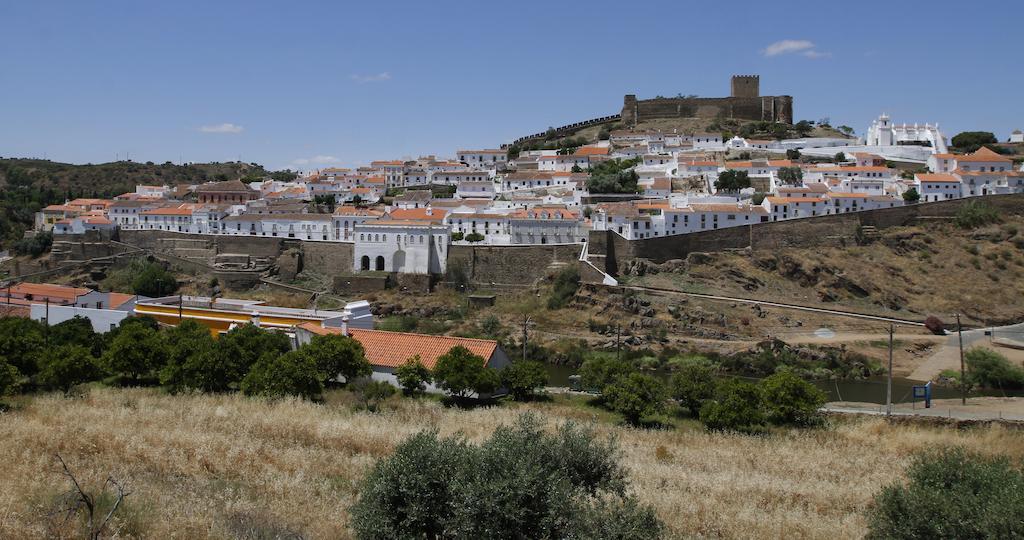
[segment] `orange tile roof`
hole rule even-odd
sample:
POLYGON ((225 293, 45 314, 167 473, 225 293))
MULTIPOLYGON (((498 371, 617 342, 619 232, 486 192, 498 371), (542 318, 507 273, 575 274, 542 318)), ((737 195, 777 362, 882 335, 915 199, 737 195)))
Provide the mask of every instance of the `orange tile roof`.
POLYGON ((826 197, 833 198, 868 198, 870 194, 864 193, 855 193, 837 192, 827 193, 826 197))
POLYGON ((788 204, 788 203, 819 202, 824 202, 824 198, 812 197, 778 197, 770 196, 765 199, 773 203, 788 204))
MULTIPOLYGON (((430 370, 435 368, 438 358, 456 346, 463 346, 471 352, 484 358, 485 364, 489 362, 497 349, 497 341, 488 340, 373 330, 349 328, 349 335, 363 346, 367 360, 374 366, 392 368, 398 367, 414 356, 419 355, 421 363, 430 370)), ((342 334, 341 328, 325 328, 315 323, 307 322, 298 326, 316 335, 342 334)))
POLYGON ((368 208, 363 208, 352 206, 340 206, 334 211, 333 215, 340 216, 362 216, 377 217, 381 216, 385 213, 380 210, 368 208))
MULTIPOLYGON (((25 283, 23 282, 10 287, 10 294, 24 296, 28 295, 62 299, 70 303, 75 301, 77 297, 91 292, 91 290, 86 288, 78 288, 60 285, 44 283, 25 283)), ((1 290, 6 297, 7 289, 1 290)))
POLYGON ((583 146, 576 150, 575 154, 579 156, 602 155, 609 155, 609 147, 583 146))
POLYGON ((960 183, 960 180, 950 174, 942 173, 920 173, 915 175, 915 179, 921 182, 928 182, 937 183, 941 182, 946 183, 960 183))
POLYGON ((955 159, 959 162, 1011 162, 1012 160, 986 147, 981 147, 980 149, 971 154, 959 155, 955 156, 955 159))
MULTIPOLYGON (((741 206, 724 203, 708 203, 704 204, 690 204, 689 206, 696 212, 724 212, 747 213, 766 213, 764 207, 753 205, 755 206, 747 205, 741 206)), ((799 199, 797 200, 808 201, 813 199, 799 199)))
POLYGON ((141 215, 193 215, 193 209, 185 206, 180 207, 173 207, 157 208, 140 212, 141 215))
POLYGON ((434 221, 443 219, 448 211, 435 208, 419 208, 405 209, 397 208, 390 211, 390 218, 397 220, 407 220, 434 221))

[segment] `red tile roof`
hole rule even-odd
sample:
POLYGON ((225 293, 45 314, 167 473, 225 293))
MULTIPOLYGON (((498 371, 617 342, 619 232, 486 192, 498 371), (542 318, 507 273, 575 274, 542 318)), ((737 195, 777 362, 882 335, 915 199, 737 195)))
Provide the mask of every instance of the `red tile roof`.
MULTIPOLYGON (((392 368, 398 367, 414 356, 419 355, 421 363, 429 369, 434 369, 438 358, 456 346, 463 346, 473 353, 484 358, 485 364, 489 362, 497 349, 497 341, 489 340, 374 330, 350 329, 349 334, 363 346, 367 360, 374 366, 392 368)), ((325 328, 315 323, 307 322, 298 326, 316 335, 341 334, 341 328, 325 328)))

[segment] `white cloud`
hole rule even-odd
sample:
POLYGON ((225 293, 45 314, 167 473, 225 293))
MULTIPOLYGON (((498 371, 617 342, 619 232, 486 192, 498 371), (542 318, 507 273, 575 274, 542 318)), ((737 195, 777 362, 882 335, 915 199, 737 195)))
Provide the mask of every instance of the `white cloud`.
POLYGON ((240 133, 245 130, 242 126, 231 123, 221 123, 223 124, 201 126, 198 131, 205 133, 226 133, 235 134, 240 133))
POLYGON ((832 53, 823 52, 816 50, 816 46, 813 42, 806 40, 792 40, 788 39, 775 42, 760 51, 765 57, 771 57, 788 54, 799 54, 808 58, 817 58, 830 57, 832 53))
POLYGON ((310 158, 299 158, 292 161, 292 165, 314 165, 338 163, 340 159, 334 156, 326 155, 317 155, 310 158))
POLYGON ((378 74, 361 75, 355 74, 351 76, 352 80, 360 84, 386 81, 391 79, 390 73, 386 72, 376 73, 378 74))

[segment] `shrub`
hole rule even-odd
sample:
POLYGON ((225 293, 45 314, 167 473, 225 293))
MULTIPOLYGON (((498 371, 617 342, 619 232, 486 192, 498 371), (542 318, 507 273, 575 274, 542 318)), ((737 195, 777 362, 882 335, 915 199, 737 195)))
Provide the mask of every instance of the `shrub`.
POLYGON ((41 323, 22 317, 2 317, 0 321, 0 358, 5 358, 8 364, 16 368, 23 376, 33 376, 38 370, 39 355, 45 346, 44 327, 41 323))
POLYGON ((308 399, 316 399, 322 392, 321 373, 312 359, 295 350, 284 354, 267 353, 261 356, 241 382, 241 389, 245 395, 271 397, 297 396, 308 399))
POLYGON ((31 237, 22 239, 15 243, 13 247, 14 251, 17 255, 28 255, 34 258, 39 256, 49 251, 52 245, 53 238, 52 233, 48 232, 38 232, 31 237))
POLYGON ((76 385, 86 382, 99 379, 102 374, 102 370, 97 361, 92 355, 89 349, 79 345, 64 345, 56 348, 49 355, 45 355, 37 379, 41 386, 48 389, 59 389, 66 394, 76 385))
POLYGON ((468 398, 472 393, 483 394, 493 392, 500 382, 497 373, 485 366, 485 359, 460 346, 454 346, 446 353, 438 358, 433 374, 434 379, 439 386, 458 398, 468 398))
POLYGON ((471 243, 481 242, 485 239, 484 235, 479 233, 473 232, 465 236, 465 240, 471 243))
POLYGON ((107 370, 117 376, 139 382, 143 379, 151 377, 165 366, 169 351, 164 335, 143 325, 133 324, 121 328, 104 353, 102 361, 107 370))
POLYGON ((570 266, 557 274, 554 280, 552 292, 548 300, 548 309, 559 309, 565 307, 577 292, 580 282, 580 277, 578 268, 574 266, 570 266))
POLYGON ((726 379, 719 382, 713 399, 705 402, 700 411, 700 420, 708 429, 722 431, 757 432, 762 430, 765 422, 765 417, 762 408, 762 399, 760 391, 755 385, 735 379, 726 379))
POLYGON ((992 350, 985 348, 974 348, 965 353, 965 361, 967 369, 966 376, 971 385, 984 388, 1003 389, 1019 389, 1024 388, 1024 369, 1017 365, 1012 364, 1006 357, 992 350))
POLYGON ((715 384, 714 372, 711 367, 695 363, 688 363, 683 365, 673 374, 670 383, 672 397, 680 402, 680 405, 689 410, 692 416, 697 417, 704 402, 714 396, 715 384))
POLYGON ((532 361, 521 361, 512 363, 501 370, 500 375, 502 384, 510 393, 515 401, 524 401, 535 395, 537 391, 542 390, 548 382, 548 375, 542 363, 532 361))
POLYGON ((602 390, 620 376, 626 375, 634 371, 627 363, 612 356, 596 356, 585 361, 580 368, 579 373, 583 387, 589 390, 602 390))
POLYGON ((396 392, 395 387, 386 382, 365 378, 353 383, 352 388, 353 391, 366 410, 373 412, 377 411, 379 404, 391 396, 396 392))
POLYGON ((454 232, 452 233, 451 234, 451 240, 454 241, 459 241, 463 240, 464 236, 464 233, 460 232, 454 232))
POLYGON ((413 538, 660 538, 662 527, 650 508, 643 507, 625 493, 625 472, 618 463, 615 443, 598 441, 592 432, 570 424, 560 426, 555 434, 547 433, 535 417, 523 416, 512 426, 499 426, 488 440, 477 446, 468 445, 463 438, 439 438, 436 433, 419 433, 398 446, 393 455, 378 462, 363 484, 360 498, 350 510, 357 539, 413 538))
POLYGON ((345 382, 350 382, 359 377, 364 377, 372 374, 372 367, 365 357, 365 353, 361 344, 353 338, 338 334, 314 336, 310 343, 301 347, 298 351, 312 360, 321 374, 321 382, 325 383, 339 377, 345 378, 345 382))
POLYGON ((432 380, 431 371, 421 362, 419 354, 407 360, 403 365, 396 368, 395 373, 397 381, 402 389, 404 394, 409 395, 414 395, 424 392, 427 386, 432 380))
POLYGON ((0 356, 0 397, 4 396, 12 392, 17 388, 21 375, 17 368, 12 365, 4 358, 0 356))
POLYGON ((609 409, 622 414, 628 423, 636 425, 643 419, 664 412, 667 395, 663 382, 652 376, 634 372, 618 378, 603 389, 603 398, 609 409))
POLYGON ((232 376, 228 374, 231 370, 225 370, 231 359, 226 359, 226 363, 222 363, 220 355, 214 354, 215 344, 209 329, 192 319, 185 319, 177 326, 166 331, 166 335, 170 345, 167 362, 160 374, 160 381, 173 392, 189 388, 207 391, 226 391, 232 382, 239 383, 242 375, 232 376))
POLYGON ((1024 536, 1024 476, 1004 458, 994 458, 967 453, 961 449, 953 448, 918 455, 908 469, 906 482, 897 482, 884 488, 876 495, 867 515, 869 532, 867 537, 875 539, 962 538, 1012 538, 1024 536))
POLYGON ((912 187, 903 193, 902 197, 905 202, 910 204, 919 202, 920 198, 920 193, 913 187, 912 187))
POLYGON ((820 424, 822 417, 819 411, 826 401, 826 395, 818 388, 786 369, 763 379, 760 383, 763 400, 769 422, 780 425, 810 426, 820 424))
POLYGON ((798 186, 802 183, 803 177, 803 169, 794 165, 793 167, 781 167, 777 172, 779 180, 788 185, 793 185, 798 186))
POLYGON ((154 262, 150 262, 132 281, 132 288, 134 293, 138 295, 153 297, 160 297, 172 294, 178 289, 178 283, 174 276, 160 265, 154 262))
POLYGON ((954 219, 954 223, 958 226, 965 229, 972 229, 991 224, 998 223, 1001 219, 998 211, 994 208, 984 202, 971 200, 960 206, 954 219))

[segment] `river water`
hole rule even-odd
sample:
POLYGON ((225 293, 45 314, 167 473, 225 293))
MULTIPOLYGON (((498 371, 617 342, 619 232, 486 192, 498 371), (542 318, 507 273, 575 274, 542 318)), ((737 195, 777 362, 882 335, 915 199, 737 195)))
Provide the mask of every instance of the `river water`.
MULTIPOLYGON (((865 380, 828 380, 814 381, 812 382, 828 395, 828 401, 839 401, 860 402, 884 404, 886 400, 886 382, 884 377, 865 380)), ((912 399, 912 386, 924 383, 902 378, 894 378, 892 393, 894 403, 911 403, 912 399)), ((559 387, 569 386, 569 376, 576 374, 576 369, 565 366, 545 364, 549 377, 549 385, 559 387)), ((938 387, 933 385, 932 399, 958 398, 960 394, 958 388, 938 387)), ((1022 396, 1024 392, 981 391, 983 392, 972 392, 971 395, 1011 396, 1022 396)), ((656 371, 649 374, 662 378, 670 377, 671 373, 663 371, 656 371)), ((758 379, 748 378, 754 382, 758 379)))

